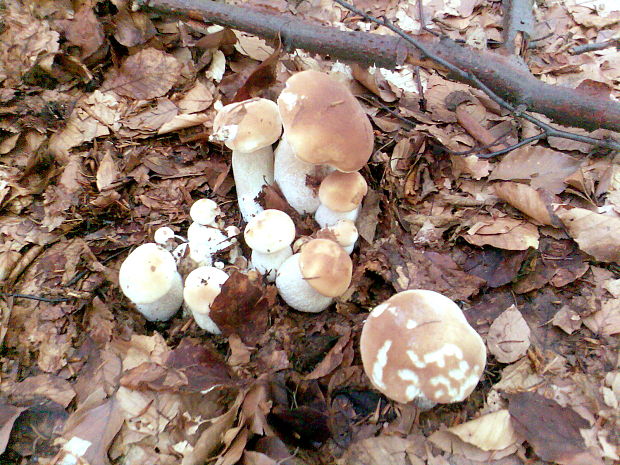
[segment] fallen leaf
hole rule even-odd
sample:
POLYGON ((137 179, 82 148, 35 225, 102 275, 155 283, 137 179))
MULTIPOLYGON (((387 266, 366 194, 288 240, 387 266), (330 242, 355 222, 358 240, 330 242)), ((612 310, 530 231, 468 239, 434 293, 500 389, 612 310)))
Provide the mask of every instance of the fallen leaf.
POLYGON ((81 50, 81 59, 84 59, 92 55, 103 45, 105 37, 103 27, 89 4, 84 4, 75 14, 73 19, 59 22, 64 28, 64 32, 68 42, 80 48, 81 50))
POLYGON ((264 334, 268 324, 268 309, 275 303, 276 291, 274 285, 264 289, 258 282, 252 282, 247 275, 240 272, 234 272, 223 285, 220 293, 215 299, 211 307, 210 316, 220 329, 224 335, 238 334, 245 344, 252 345, 264 334))
POLYGON ((194 113, 203 111, 210 107, 213 102, 214 98, 213 94, 206 85, 198 81, 194 86, 194 87, 184 94, 182 98, 177 102, 178 107, 182 113, 194 113))
POLYGON ((159 50, 152 48, 147 48, 127 58, 116 75, 110 80, 103 83, 102 88, 107 91, 112 90, 118 94, 140 100, 147 100, 163 96, 170 90, 180 77, 181 65, 177 59, 159 50))
POLYGON ((489 350, 496 358, 500 363, 510 363, 514 362, 523 356, 527 351, 530 345, 530 328, 517 308, 513 305, 497 317, 490 326, 487 337, 487 343, 489 350))
POLYGON ((558 326, 560 328, 568 334, 572 334, 572 333, 580 328, 582 323, 581 319, 578 313, 571 309, 567 306, 563 306, 554 316, 552 322, 554 326, 558 326))
POLYGON ((528 222, 508 217, 490 219, 480 221, 470 228, 467 233, 461 236, 468 242, 477 246, 490 245, 499 249, 512 250, 526 250, 530 248, 537 249, 539 244, 538 240, 539 238, 538 228, 534 225, 528 222))
POLYGON ((620 263, 620 218, 612 216, 596 213, 582 208, 562 206, 556 209, 555 213, 566 227, 570 235, 579 245, 580 249, 592 256, 598 260, 606 262, 613 262, 620 263))
POLYGON ((98 190, 101 191, 105 190, 114 184, 119 178, 120 172, 112 155, 111 150, 107 150, 99 164, 96 176, 96 182, 98 190))
POLYGON ((12 428, 15 421, 26 408, 18 407, 4 403, 0 403, 0 454, 4 453, 9 440, 12 428))
POLYGON ((538 191, 531 187, 524 184, 509 182, 502 182, 493 185, 494 189, 496 195, 517 209, 534 219, 540 224, 547 225, 554 225, 550 210, 551 199, 544 195, 544 191, 538 191))
POLYGON ((420 457, 416 456, 411 442, 407 439, 396 436, 380 435, 382 436, 368 438, 352 444, 341 458, 337 461, 338 465, 422 465, 425 463, 420 457))
POLYGON ((581 160, 550 149, 536 145, 519 148, 513 151, 504 157, 501 162, 497 164, 489 177, 489 180, 530 180, 529 185, 534 189, 542 188, 554 194, 562 193, 566 187, 564 179, 574 172, 582 164, 581 160))
POLYGON ((531 445, 538 456, 543 460, 556 462, 565 465, 603 465, 603 461, 586 448, 579 429, 585 429, 591 425, 571 408, 561 406, 553 400, 545 398, 533 392, 521 392, 521 393, 509 395, 509 410, 515 431, 524 438, 531 445))
POLYGON ((145 43, 155 35, 157 31, 146 12, 136 11, 130 11, 125 8, 120 8, 118 13, 114 17, 112 21, 116 28, 114 34, 114 38, 121 44, 127 47, 133 47, 137 45, 145 43))
POLYGON ((620 333, 620 299, 616 298, 604 301, 601 305, 601 309, 593 314, 588 316, 583 319, 583 323, 592 331, 598 334, 609 336, 620 333))
MULTIPOLYGON (((256 67, 237 91, 231 102, 237 102, 247 100, 251 98, 256 97, 264 90, 271 86, 276 82, 277 68, 280 61, 279 59, 282 51, 281 43, 278 43, 272 54, 265 58, 263 62, 256 67)), ((237 47, 242 45, 240 43, 234 46, 237 47)))

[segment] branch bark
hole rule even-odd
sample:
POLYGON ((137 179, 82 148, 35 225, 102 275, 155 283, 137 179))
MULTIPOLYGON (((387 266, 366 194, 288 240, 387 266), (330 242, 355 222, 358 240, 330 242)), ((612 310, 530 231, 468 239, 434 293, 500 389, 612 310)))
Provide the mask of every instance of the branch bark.
MULTIPOLYGON (((276 15, 208 0, 135 0, 136 4, 143 8, 167 14, 174 13, 218 24, 250 33, 266 39, 276 39, 279 35, 286 49, 299 48, 343 61, 392 69, 407 63, 438 69, 442 68, 425 56, 414 46, 397 36, 342 31, 336 28, 308 23, 290 15, 276 15)), ((530 111, 546 115, 558 124, 591 130, 602 128, 620 132, 620 104, 609 99, 595 96, 574 89, 546 84, 535 78, 518 58, 488 51, 473 50, 446 38, 437 39, 420 36, 414 36, 428 52, 463 70, 468 71, 498 95, 515 106, 524 106, 530 111)), ((474 83, 458 76, 448 76, 476 87, 474 83)))

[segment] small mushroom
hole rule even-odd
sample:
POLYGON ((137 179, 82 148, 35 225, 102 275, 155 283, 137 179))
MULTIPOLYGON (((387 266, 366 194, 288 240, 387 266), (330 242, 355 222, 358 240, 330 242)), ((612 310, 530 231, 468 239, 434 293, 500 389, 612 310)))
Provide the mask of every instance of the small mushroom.
POLYGON ((183 299, 183 284, 174 259, 171 253, 156 243, 147 243, 141 245, 131 252, 122 264, 119 271, 119 284, 123 294, 134 303, 138 311, 149 321, 164 321, 170 319, 182 305, 183 299))
POLYGON ((256 200, 265 185, 273 184, 274 176, 274 158, 272 144, 276 142, 282 133, 282 125, 277 106, 274 102, 260 97, 224 106, 217 114, 214 121, 212 140, 223 141, 228 148, 232 149, 232 166, 240 211, 244 220, 248 221, 263 209, 256 200))
POLYGON ((303 245, 299 253, 293 255, 284 261, 278 270, 276 278, 276 286, 280 295, 288 305, 299 311, 316 313, 325 309, 333 302, 333 298, 342 295, 349 287, 352 277, 352 262, 349 256, 342 247, 332 240, 324 239, 313 239, 303 245))
POLYGON ((449 298, 430 290, 408 290, 396 294, 372 310, 365 323, 361 333, 360 348, 364 369, 374 387, 391 399, 403 403, 415 401, 421 408, 429 408, 438 403, 450 403, 462 401, 473 391, 483 372, 486 361, 486 348, 480 336, 468 323, 459 307, 449 298))
POLYGON ((187 276, 183 291, 183 295, 185 307, 192 313, 194 319, 199 327, 213 334, 221 334, 220 330, 215 323, 210 317, 210 306, 221 291, 221 286, 225 283, 228 278, 228 274, 217 268, 209 266, 204 266, 195 269, 187 276))
POLYGON ((362 201, 368 190, 367 182, 359 172, 345 173, 337 171, 328 175, 321 183, 319 190, 319 198, 321 203, 315 214, 315 219, 320 226, 324 228, 335 224, 338 220, 345 219, 355 221, 359 213, 362 201))
POLYGON ((292 255, 291 244, 295 237, 295 225, 290 216, 279 210, 269 209, 261 212, 251 219, 244 230, 244 237, 247 244, 252 250, 251 261, 251 266, 266 277, 268 281, 273 282, 276 277, 276 272, 283 262, 292 255))
POLYGON ((348 219, 341 219, 334 224, 320 230, 316 234, 317 238, 321 238, 334 239, 350 256, 355 246, 356 242, 359 237, 359 234, 354 222, 348 219))

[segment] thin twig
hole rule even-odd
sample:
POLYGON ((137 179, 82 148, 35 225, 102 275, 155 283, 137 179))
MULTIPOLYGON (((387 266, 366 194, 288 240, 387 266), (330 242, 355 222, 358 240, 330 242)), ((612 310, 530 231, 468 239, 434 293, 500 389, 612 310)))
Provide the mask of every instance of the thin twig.
POLYGON ((69 298, 46 298, 28 294, 8 293, 0 292, 0 295, 8 297, 20 298, 27 299, 44 302, 49 303, 57 303, 66 302, 70 300, 69 298))
POLYGON ((576 55, 585 53, 593 51, 597 51, 613 47, 620 47, 620 41, 609 40, 609 41, 599 43, 595 43, 580 45, 571 48, 569 51, 571 54, 576 55))

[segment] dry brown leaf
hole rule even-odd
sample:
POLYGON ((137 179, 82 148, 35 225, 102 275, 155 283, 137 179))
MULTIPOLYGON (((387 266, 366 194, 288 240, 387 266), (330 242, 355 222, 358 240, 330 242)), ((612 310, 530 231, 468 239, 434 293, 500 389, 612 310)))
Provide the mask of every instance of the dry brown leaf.
POLYGON ((588 428, 589 424, 571 408, 563 407, 553 400, 545 398, 533 392, 524 392, 509 396, 509 409, 514 429, 530 444, 541 459, 555 462, 565 465, 603 465, 603 461, 586 448, 580 429, 588 428))
POLYGON ((423 465, 425 462, 415 455, 411 442, 406 439, 395 436, 380 435, 382 436, 368 438, 350 445, 344 456, 337 461, 337 465, 423 465))
POLYGON ((588 316, 583 319, 583 323, 592 331, 596 333, 608 336, 620 333, 620 299, 614 298, 606 301, 601 304, 601 309, 593 314, 588 316))
POLYGON ((96 176, 96 182, 98 190, 101 191, 105 190, 114 184, 119 178, 120 172, 112 155, 111 150, 107 150, 99 164, 96 176))
POLYGON ((81 48, 81 59, 84 59, 94 54, 103 44, 105 39, 103 26, 99 21, 92 8, 89 4, 84 4, 75 14, 74 19, 59 22, 64 28, 64 32, 68 42, 81 48))
POLYGON ((237 42, 234 46, 237 51, 243 55, 248 56, 253 59, 261 62, 268 59, 274 52, 274 48, 267 44, 266 41, 254 35, 249 34, 245 32, 234 30, 234 33, 237 38, 237 42))
POLYGON ((510 363, 514 362, 523 356, 527 351, 530 345, 530 329, 523 317, 514 304, 495 319, 491 325, 487 337, 487 343, 489 350, 496 358, 500 363, 510 363))
POLYGON ((468 242, 477 246, 490 245, 497 248, 508 250, 526 250, 529 248, 537 249, 539 245, 539 235, 538 228, 534 225, 528 222, 506 217, 479 222, 471 227, 467 234, 461 236, 468 242))
POLYGON ((9 440, 11 431, 14 423, 19 416, 27 408, 16 407, 12 405, 4 403, 0 403, 0 454, 4 453, 9 440))
POLYGON ((197 81, 193 88, 183 94, 183 96, 177 103, 178 107, 182 113, 194 113, 203 111, 210 107, 213 102, 214 98, 212 93, 206 85, 197 81))
POLYGON ((620 218, 592 212, 582 208, 562 206, 556 209, 555 213, 560 219, 566 227, 570 235, 579 245, 580 249, 600 261, 620 263, 620 218))
POLYGON ((114 17, 113 22, 117 28, 114 34, 115 39, 121 44, 127 47, 133 47, 137 45, 145 43, 155 35, 157 31, 146 12, 136 11, 130 11, 122 7, 114 17))
POLYGON ((13 386, 10 389, 11 396, 24 399, 32 398, 34 396, 39 396, 47 398, 66 408, 71 402, 75 398, 76 394, 69 382, 53 375, 47 374, 42 374, 27 378, 13 386))
POLYGON ((160 135, 200 125, 211 119, 209 115, 205 113, 195 113, 193 114, 185 114, 177 115, 160 127, 157 133, 160 135))
POLYGON ((140 100, 147 100, 163 96, 170 90, 180 77, 181 65, 177 59, 159 50, 152 48, 147 48, 127 58, 121 67, 117 75, 103 84, 102 88, 116 92, 117 94, 140 100))
POLYGON ((572 334, 572 333, 580 328, 582 323, 581 319, 578 313, 571 309, 567 306, 564 306, 555 314, 552 321, 553 325, 557 326, 568 334, 572 334))
POLYGON ((554 194, 559 194, 567 187, 563 180, 576 170, 582 161, 569 156, 540 146, 529 146, 517 149, 510 153, 498 163, 490 176, 488 180, 530 180, 530 186, 534 189, 542 188, 554 194))
POLYGON ((447 452, 462 454, 473 460, 483 460, 498 459, 514 453, 518 444, 522 441, 512 427, 508 410, 503 409, 444 430, 437 431, 430 436, 429 440, 439 447, 447 452))
POLYGON ((143 111, 122 121, 123 126, 140 131, 157 131, 164 125, 178 115, 178 108, 172 101, 166 98, 162 98, 157 100, 156 106, 143 111))
POLYGON ((458 177, 463 173, 470 176, 476 181, 488 176, 491 168, 491 164, 488 160, 482 159, 474 155, 464 156, 452 155, 450 158, 454 171, 454 175, 458 177))
POLYGON ((77 437, 91 444, 83 455, 90 465, 110 465, 107 453, 109 447, 124 422, 122 410, 116 396, 105 400, 101 401, 99 395, 104 396, 102 389, 99 393, 95 393, 82 404, 78 408, 66 421, 63 437, 68 440, 77 437))
POLYGON ((68 120, 65 128, 51 136, 49 143, 49 149, 51 153, 62 161, 66 161, 70 149, 98 137, 110 134, 110 130, 117 131, 120 127, 119 121, 120 117, 119 103, 113 95, 100 92, 96 90, 78 106, 74 110, 68 120))
POLYGON ((549 211, 550 207, 548 201, 542 197, 542 192, 538 191, 527 185, 513 182, 501 182, 493 185, 494 189, 496 195, 514 207, 543 225, 553 225, 553 220, 549 211))

